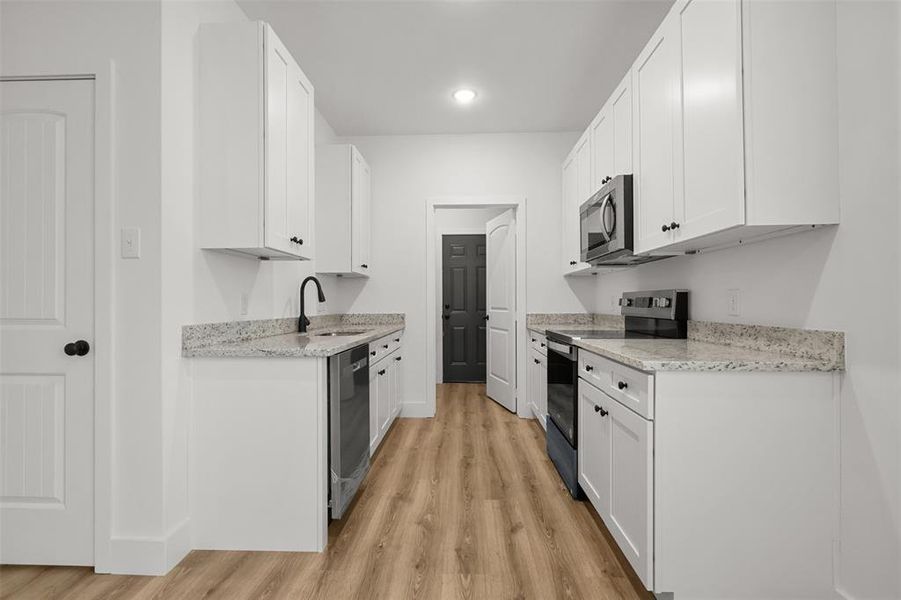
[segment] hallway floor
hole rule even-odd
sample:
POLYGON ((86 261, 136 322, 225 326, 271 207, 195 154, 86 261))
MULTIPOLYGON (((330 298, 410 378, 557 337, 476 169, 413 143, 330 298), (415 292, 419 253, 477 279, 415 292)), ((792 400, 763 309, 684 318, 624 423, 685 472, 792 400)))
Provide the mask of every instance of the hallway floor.
POLYGON ((330 525, 328 550, 321 554, 194 551, 164 578, 98 575, 86 568, 9 566, 0 568, 0 598, 80 599, 311 598, 326 600, 360 599, 457 598, 487 599, 524 598, 544 600, 558 598, 611 599, 640 599, 585 502, 572 501, 544 451, 544 435, 537 423, 518 418, 487 398, 482 384, 447 384, 440 386, 436 419, 400 419, 385 439, 358 500, 345 521, 330 525))

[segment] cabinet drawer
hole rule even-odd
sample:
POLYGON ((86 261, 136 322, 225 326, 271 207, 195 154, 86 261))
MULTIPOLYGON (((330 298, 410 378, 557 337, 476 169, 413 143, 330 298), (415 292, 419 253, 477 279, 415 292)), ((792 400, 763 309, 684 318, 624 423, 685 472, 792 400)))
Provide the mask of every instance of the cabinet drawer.
POLYGON ((536 351, 545 356, 547 355, 546 336, 533 331, 529 331, 530 341, 530 345, 532 349, 536 351))
POLYGON ((623 365, 580 349, 579 354, 579 376, 595 386, 638 414, 648 419, 653 419, 654 380, 652 375, 623 365))
POLYGON ((370 352, 370 366, 381 360, 385 357, 399 349, 402 346, 403 334, 402 330, 377 339, 369 344, 370 352))

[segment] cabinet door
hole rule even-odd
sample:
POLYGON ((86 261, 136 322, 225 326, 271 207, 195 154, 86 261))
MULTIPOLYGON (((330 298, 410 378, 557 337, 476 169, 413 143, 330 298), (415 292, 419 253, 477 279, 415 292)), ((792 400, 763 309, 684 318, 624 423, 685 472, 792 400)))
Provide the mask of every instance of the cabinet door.
POLYGON ((632 74, 630 70, 611 96, 610 105, 610 117, 613 123, 613 165, 612 170, 614 175, 632 174, 632 157, 633 148, 632 139, 633 134, 632 121, 632 86, 631 82, 632 74))
POLYGON ((682 204, 676 204, 674 221, 680 225, 673 234, 676 241, 684 241, 739 225, 744 223, 744 164, 741 65, 741 9, 739 0, 688 0, 675 11, 679 22, 681 46, 683 168, 684 191, 682 204))
POLYGON ((391 423, 392 411, 391 412, 393 389, 394 362, 393 357, 388 357, 379 364, 378 375, 378 422, 380 433, 380 437, 384 435, 391 423))
POLYGON ((563 172, 562 225, 562 253, 564 274, 580 272, 591 268, 589 264, 581 262, 580 215, 579 211, 582 202, 589 198, 591 185, 591 155, 590 132, 587 129, 576 145, 568 160, 564 163, 563 172))
POLYGON ((578 430, 578 457, 579 481, 584 491, 602 519, 609 525, 610 510, 611 456, 611 427, 612 419, 610 412, 615 401, 593 386, 579 379, 578 430))
POLYGON ((362 165, 361 182, 362 188, 360 232, 359 236, 361 268, 363 273, 368 274, 371 269, 371 232, 372 226, 371 217, 372 213, 371 206, 371 169, 364 159, 362 165))
POLYGON ((370 453, 372 454, 377 448, 380 436, 380 425, 378 417, 379 397, 379 378, 378 374, 379 366, 370 365, 369 376, 369 392, 370 396, 369 409, 370 437, 370 453))
POLYGON ((529 404, 537 419, 541 421, 541 414, 539 409, 540 397, 540 360, 537 352, 532 351, 530 355, 530 359, 528 367, 529 389, 529 404))
POLYGON ((614 177, 617 173, 615 169, 615 129, 614 120, 608 105, 601 110, 590 127, 591 135, 592 185, 588 195, 581 201, 583 202, 600 188, 607 177, 614 177))
POLYGON ((547 381, 548 373, 547 356, 539 356, 538 381, 538 389, 539 393, 538 398, 538 410, 541 416, 541 424, 546 430, 547 410, 547 381))
POLYGON ((678 21, 670 13, 638 58, 633 68, 633 139, 636 143, 633 155, 635 179, 633 188, 636 219, 635 244, 637 252, 647 252, 672 243, 673 235, 670 226, 674 218, 674 204, 681 204, 681 161, 679 49, 679 36, 678 21))
POLYGON ((351 197, 352 227, 351 260, 350 270, 356 273, 367 274, 369 269, 370 231, 370 170, 368 165, 356 148, 351 145, 351 197))
POLYGON ((394 377, 394 387, 392 397, 393 403, 392 414, 392 418, 396 418, 401 409, 403 401, 403 387, 404 389, 403 376, 404 371, 403 364, 403 358, 401 354, 395 357, 395 360, 393 369, 394 377))
POLYGON ((608 397, 607 403, 610 443, 610 492, 609 517, 605 522, 623 552, 648 590, 653 588, 653 536, 653 514, 652 510, 653 488, 653 440, 652 431, 653 423, 608 397))
POLYGON ((574 227, 571 210, 578 187, 578 165, 574 154, 563 164, 563 189, 561 207, 561 248, 562 266, 564 274, 570 271, 576 266, 579 256, 574 254, 572 239, 578 235, 574 227))
POLYGON ((312 208, 314 177, 313 137, 313 88, 280 41, 267 26, 264 45, 265 51, 265 154, 264 233, 266 247, 306 259, 312 257, 312 208))

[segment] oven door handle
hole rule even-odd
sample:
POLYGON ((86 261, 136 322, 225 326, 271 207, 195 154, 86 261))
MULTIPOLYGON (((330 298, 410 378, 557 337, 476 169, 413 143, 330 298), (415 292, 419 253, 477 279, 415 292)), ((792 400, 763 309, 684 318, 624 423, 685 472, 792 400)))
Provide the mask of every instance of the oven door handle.
POLYGON ((568 358, 572 360, 573 349, 570 346, 556 342, 548 340, 547 343, 547 347, 551 350, 568 358))

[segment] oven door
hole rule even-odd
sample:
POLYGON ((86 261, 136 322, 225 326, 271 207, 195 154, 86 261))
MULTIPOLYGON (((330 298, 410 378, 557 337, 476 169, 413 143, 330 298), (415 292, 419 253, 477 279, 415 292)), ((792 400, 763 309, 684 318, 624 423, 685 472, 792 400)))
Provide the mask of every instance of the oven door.
POLYGON ((572 447, 576 449, 576 435, 577 415, 576 417, 578 366, 576 348, 556 341, 548 340, 547 345, 548 351, 547 408, 549 417, 563 434, 572 447))

